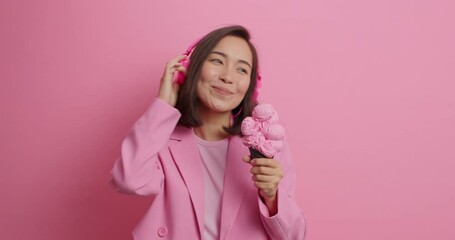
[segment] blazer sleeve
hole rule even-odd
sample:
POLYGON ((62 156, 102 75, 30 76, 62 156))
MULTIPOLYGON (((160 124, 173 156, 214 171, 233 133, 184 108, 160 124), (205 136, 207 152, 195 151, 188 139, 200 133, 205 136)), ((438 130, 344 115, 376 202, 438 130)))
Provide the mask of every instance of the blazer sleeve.
POLYGON ((164 179, 164 175, 158 154, 158 152, 166 146, 172 133, 176 126, 181 115, 179 111, 165 102, 159 99, 154 99, 149 107, 133 126, 121 145, 121 155, 115 162, 111 174, 110 183, 117 191, 130 194, 145 195, 155 195, 161 192, 164 179))
POLYGON ((276 215, 270 216, 266 205, 262 201, 258 195, 259 206, 261 214, 261 219, 266 230, 271 239, 290 240, 303 240, 305 236, 306 226, 303 212, 294 199, 294 193, 295 189, 296 177, 289 147, 289 145, 285 143, 285 147, 277 160, 281 162, 284 171, 282 180, 280 182, 277 193, 278 199, 278 211, 276 215))

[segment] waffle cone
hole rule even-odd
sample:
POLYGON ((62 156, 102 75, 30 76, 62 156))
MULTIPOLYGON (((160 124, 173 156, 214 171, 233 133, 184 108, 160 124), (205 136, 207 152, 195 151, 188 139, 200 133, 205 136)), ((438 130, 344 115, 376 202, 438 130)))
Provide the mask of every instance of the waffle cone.
POLYGON ((258 150, 251 147, 249 147, 249 148, 251 159, 258 158, 268 158, 258 150))

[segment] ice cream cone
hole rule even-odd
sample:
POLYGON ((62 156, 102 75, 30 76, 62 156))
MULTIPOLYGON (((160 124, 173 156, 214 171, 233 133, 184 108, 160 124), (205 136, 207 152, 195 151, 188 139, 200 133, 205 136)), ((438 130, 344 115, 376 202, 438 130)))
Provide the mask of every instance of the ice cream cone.
POLYGON ((251 159, 258 158, 268 158, 258 150, 254 148, 250 147, 249 148, 251 159))
POLYGON ((249 148, 251 158, 274 158, 281 149, 283 145, 283 141, 285 133, 284 129, 278 122, 278 114, 270 104, 258 104, 253 110, 252 116, 242 120, 241 129, 243 136, 243 144, 249 148))

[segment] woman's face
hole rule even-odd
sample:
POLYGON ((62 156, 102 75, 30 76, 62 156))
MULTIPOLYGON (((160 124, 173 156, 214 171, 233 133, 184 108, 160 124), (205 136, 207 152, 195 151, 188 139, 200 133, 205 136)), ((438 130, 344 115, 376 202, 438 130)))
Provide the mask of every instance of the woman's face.
POLYGON ((197 94, 198 98, 203 105, 201 110, 206 111, 220 113, 228 113, 240 104, 248 89, 250 82, 252 67, 253 56, 248 44, 244 39, 233 36, 226 36, 217 44, 208 56, 203 64, 197 84, 197 94))

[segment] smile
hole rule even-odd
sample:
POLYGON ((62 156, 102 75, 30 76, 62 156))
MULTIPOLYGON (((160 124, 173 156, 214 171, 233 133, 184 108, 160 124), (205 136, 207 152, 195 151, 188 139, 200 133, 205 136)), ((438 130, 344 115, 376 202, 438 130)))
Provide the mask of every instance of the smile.
POLYGON ((222 95, 232 95, 233 93, 233 92, 226 88, 222 87, 213 86, 213 89, 218 93, 222 95))

